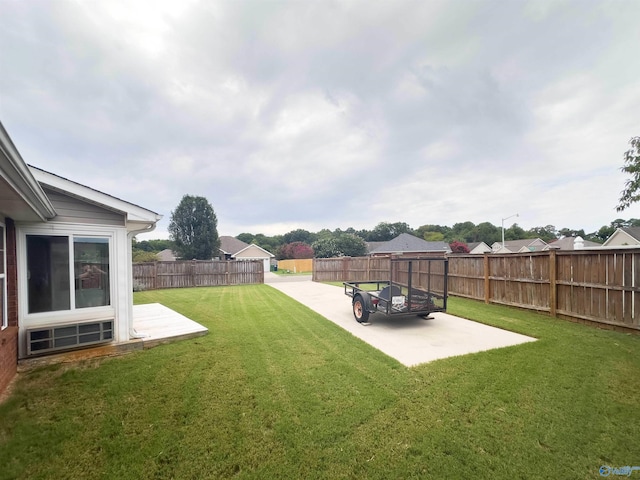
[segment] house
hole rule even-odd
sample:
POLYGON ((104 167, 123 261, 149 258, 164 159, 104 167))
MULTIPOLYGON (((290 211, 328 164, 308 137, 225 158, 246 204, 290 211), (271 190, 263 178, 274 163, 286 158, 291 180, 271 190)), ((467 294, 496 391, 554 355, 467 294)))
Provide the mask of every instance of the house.
POLYGON ((490 247, 484 242, 473 242, 468 244, 469 252, 471 254, 480 254, 491 253, 492 251, 491 247, 490 247))
POLYGON ((435 255, 442 256, 452 252, 448 244, 442 241, 430 242, 407 233, 403 233, 391 240, 386 242, 374 249, 369 254, 373 256, 400 255, 409 256, 418 256, 435 255))
POLYGON ((615 232, 605 241, 602 247, 615 247, 638 246, 640 245, 640 227, 626 227, 624 228, 617 228, 615 232))
POLYGON ((366 253, 367 255, 372 254, 370 253, 387 242, 376 241, 374 242, 365 242, 366 248, 366 253))
POLYGON ((598 248, 603 246, 595 242, 584 240, 579 236, 575 237, 564 237, 553 241, 548 244, 543 250, 561 250, 565 251, 570 250, 579 250, 587 248, 598 248))
POLYGON ((547 243, 538 238, 535 239, 511 240, 503 242, 494 242, 491 247, 493 253, 501 254, 506 253, 524 253, 540 251, 544 250, 547 245, 547 243))
POLYGON ((176 261, 178 257, 177 257, 175 252, 174 252, 170 249, 164 249, 156 254, 158 261, 176 261))
POLYGON ((234 237, 228 236, 220 236, 220 250, 222 259, 231 260, 262 260, 263 262, 265 272, 269 272, 271 259, 276 258, 273 254, 255 244, 248 244, 234 237))
POLYGON ((136 234, 153 230, 161 216, 154 212, 37 168, 27 166, 4 128, 0 122, 0 392, 15 375, 18 360, 91 345, 126 343, 139 336, 133 328, 133 312, 131 242, 136 234))
POLYGON ((231 260, 234 254, 239 251, 244 249, 250 245, 234 237, 230 236, 219 236, 220 244, 220 255, 222 260, 231 260))

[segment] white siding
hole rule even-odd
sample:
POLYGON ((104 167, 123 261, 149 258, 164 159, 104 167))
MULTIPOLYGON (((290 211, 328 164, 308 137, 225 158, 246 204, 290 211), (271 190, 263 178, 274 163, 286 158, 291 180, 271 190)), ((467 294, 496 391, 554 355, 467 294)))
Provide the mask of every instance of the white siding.
POLYGON ((106 225, 125 226, 125 218, 124 214, 103 208, 97 205, 74 198, 52 190, 45 187, 44 190, 54 207, 58 215, 51 221, 80 224, 106 225))

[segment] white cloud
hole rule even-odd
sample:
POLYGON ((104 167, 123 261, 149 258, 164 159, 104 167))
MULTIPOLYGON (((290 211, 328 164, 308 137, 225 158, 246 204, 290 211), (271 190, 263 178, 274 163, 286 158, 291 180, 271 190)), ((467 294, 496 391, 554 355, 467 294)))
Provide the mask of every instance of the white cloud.
MULTIPOLYGON (((561 1, 521 2, 327 2, 194 1, 24 2, 0 0, 0 14, 11 19, 0 32, 0 116, 26 161, 167 215, 186 193, 207 196, 219 216, 221 232, 283 233, 293 228, 371 228, 381 221, 404 221, 415 227, 426 223, 493 222, 518 211, 524 227, 550 224, 592 230, 622 215, 613 211, 624 180, 618 169, 629 138, 638 134, 637 113, 640 109, 640 66, 635 62, 640 36, 635 20, 640 14, 638 2, 561 1)), ((168 222, 165 218, 154 235, 161 236, 168 222)))

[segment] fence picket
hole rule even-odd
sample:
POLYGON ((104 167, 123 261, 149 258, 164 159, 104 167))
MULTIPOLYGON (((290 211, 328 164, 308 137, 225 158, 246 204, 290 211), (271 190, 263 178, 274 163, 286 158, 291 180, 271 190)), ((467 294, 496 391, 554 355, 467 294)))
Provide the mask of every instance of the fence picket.
POLYGON ((250 260, 246 261, 174 261, 133 264, 133 281, 134 289, 145 290, 150 290, 168 288, 183 288, 201 286, 216 286, 264 283, 264 268, 262 260, 250 260))
MULTIPOLYGON (((586 323, 593 323, 626 330, 640 331, 640 249, 552 251, 502 255, 453 255, 449 257, 448 289, 450 295, 470 298, 492 303, 509 305, 548 313, 553 316, 586 323)), ((313 281, 359 281, 382 280, 390 276, 390 263, 388 257, 345 257, 330 259, 313 259, 313 281)), ((419 262, 413 274, 417 282, 425 273, 426 266, 419 262)), ((398 272, 406 277, 409 272, 398 272)))

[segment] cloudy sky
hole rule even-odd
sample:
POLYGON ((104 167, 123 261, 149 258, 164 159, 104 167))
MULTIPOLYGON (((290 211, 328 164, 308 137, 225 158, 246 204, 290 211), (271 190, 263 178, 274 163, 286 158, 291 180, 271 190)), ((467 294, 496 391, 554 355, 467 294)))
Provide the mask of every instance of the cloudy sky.
POLYGON ((184 194, 205 196, 216 210, 220 235, 236 235, 242 232, 280 234, 296 229, 372 228, 380 222, 406 222, 411 226, 488 221, 499 227, 503 218, 527 228, 548 225, 593 231, 617 218, 640 218, 640 204, 620 214, 614 211, 626 177, 619 171, 630 137, 640 135, 640 3, 636 0, 594 1, 421 0, 365 1, 216 1, 168 0, 134 1, 0 0, 0 118, 26 162, 165 215, 149 238, 166 238, 170 215, 184 194))

